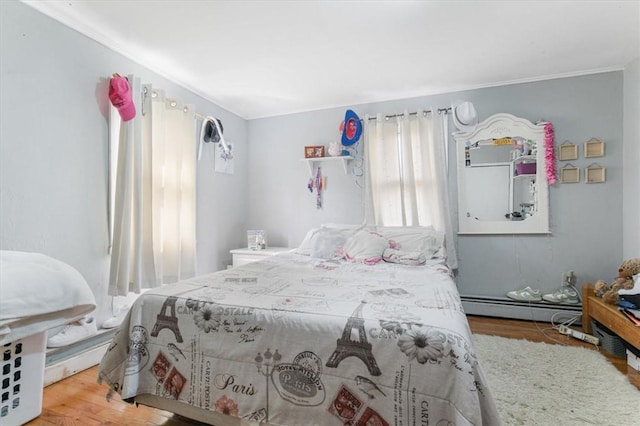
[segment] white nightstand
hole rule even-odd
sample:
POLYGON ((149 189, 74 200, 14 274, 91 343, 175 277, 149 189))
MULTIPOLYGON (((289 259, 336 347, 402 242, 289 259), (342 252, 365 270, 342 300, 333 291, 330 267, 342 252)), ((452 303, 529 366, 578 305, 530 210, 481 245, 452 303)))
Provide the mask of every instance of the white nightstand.
POLYGON ((291 250, 291 248, 283 247, 268 247, 261 250, 254 250, 247 248, 236 249, 230 250, 233 258, 233 267, 241 266, 242 265, 260 260, 266 257, 275 255, 279 253, 286 252, 291 250))

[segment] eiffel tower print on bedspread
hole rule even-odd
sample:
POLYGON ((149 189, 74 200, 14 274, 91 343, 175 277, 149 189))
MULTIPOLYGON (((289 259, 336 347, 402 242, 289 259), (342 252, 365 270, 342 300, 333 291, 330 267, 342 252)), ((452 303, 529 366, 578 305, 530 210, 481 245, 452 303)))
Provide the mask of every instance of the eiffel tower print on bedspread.
POLYGON ((363 361, 367 367, 371 375, 378 376, 382 374, 371 351, 372 345, 368 342, 364 325, 364 319, 362 316, 362 310, 365 303, 364 300, 355 310, 347 322, 343 331, 341 338, 337 339, 337 347, 327 362, 325 366, 335 368, 339 365, 341 361, 349 357, 354 356, 363 361), (354 329, 357 330, 358 340, 354 340, 350 337, 354 329))
POLYGON ((180 330, 178 327, 178 320, 176 316, 176 311, 175 307, 178 297, 172 296, 166 299, 162 307, 160 312, 157 316, 157 320, 150 335, 156 338, 162 329, 166 328, 172 331, 178 343, 182 343, 183 341, 180 330))

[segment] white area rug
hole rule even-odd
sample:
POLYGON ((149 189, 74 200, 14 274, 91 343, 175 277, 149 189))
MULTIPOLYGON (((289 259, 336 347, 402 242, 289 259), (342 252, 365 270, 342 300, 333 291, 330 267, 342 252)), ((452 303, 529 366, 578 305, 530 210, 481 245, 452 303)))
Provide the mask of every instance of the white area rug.
POLYGON ((640 391, 601 354, 596 351, 583 348, 541 343, 483 335, 474 335, 475 348, 504 425, 587 425, 640 426, 640 391))

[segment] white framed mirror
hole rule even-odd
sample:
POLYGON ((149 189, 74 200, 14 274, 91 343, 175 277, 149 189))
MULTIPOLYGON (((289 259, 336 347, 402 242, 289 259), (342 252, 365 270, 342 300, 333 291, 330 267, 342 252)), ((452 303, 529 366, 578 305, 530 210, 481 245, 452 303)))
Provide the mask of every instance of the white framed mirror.
POLYGON ((549 211, 548 186, 546 175, 544 124, 534 124, 525 119, 516 117, 510 114, 502 113, 493 115, 480 123, 473 132, 457 132, 453 134, 456 141, 457 149, 459 234, 549 234, 549 211))

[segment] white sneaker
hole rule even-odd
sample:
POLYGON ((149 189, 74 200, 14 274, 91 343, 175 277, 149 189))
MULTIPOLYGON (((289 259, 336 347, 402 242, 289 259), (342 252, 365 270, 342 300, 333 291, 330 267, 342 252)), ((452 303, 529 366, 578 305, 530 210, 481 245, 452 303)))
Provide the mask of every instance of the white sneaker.
POLYGON ((109 318, 102 323, 102 328, 107 329, 115 328, 120 326, 123 320, 127 314, 128 312, 128 307, 123 307, 125 308, 120 309, 120 311, 110 318, 109 318))
POLYGON ((580 302, 578 298, 577 292, 569 288, 563 287, 553 293, 543 295, 542 298, 546 301, 551 303, 572 304, 579 304, 580 302))
POLYGON ((508 292, 506 295, 510 298, 519 301, 524 301, 537 302, 542 300, 540 290, 536 289, 532 289, 531 287, 527 286, 525 288, 508 292))
POLYGON ((127 316, 127 311, 125 311, 106 319, 102 324, 102 328, 113 328, 120 327, 120 324, 122 324, 122 320, 124 320, 124 317, 127 316))
POLYGON ((47 348, 54 348, 66 346, 97 334, 97 328, 95 320, 93 317, 87 317, 73 323, 67 325, 58 333, 48 338, 47 343, 47 348))

